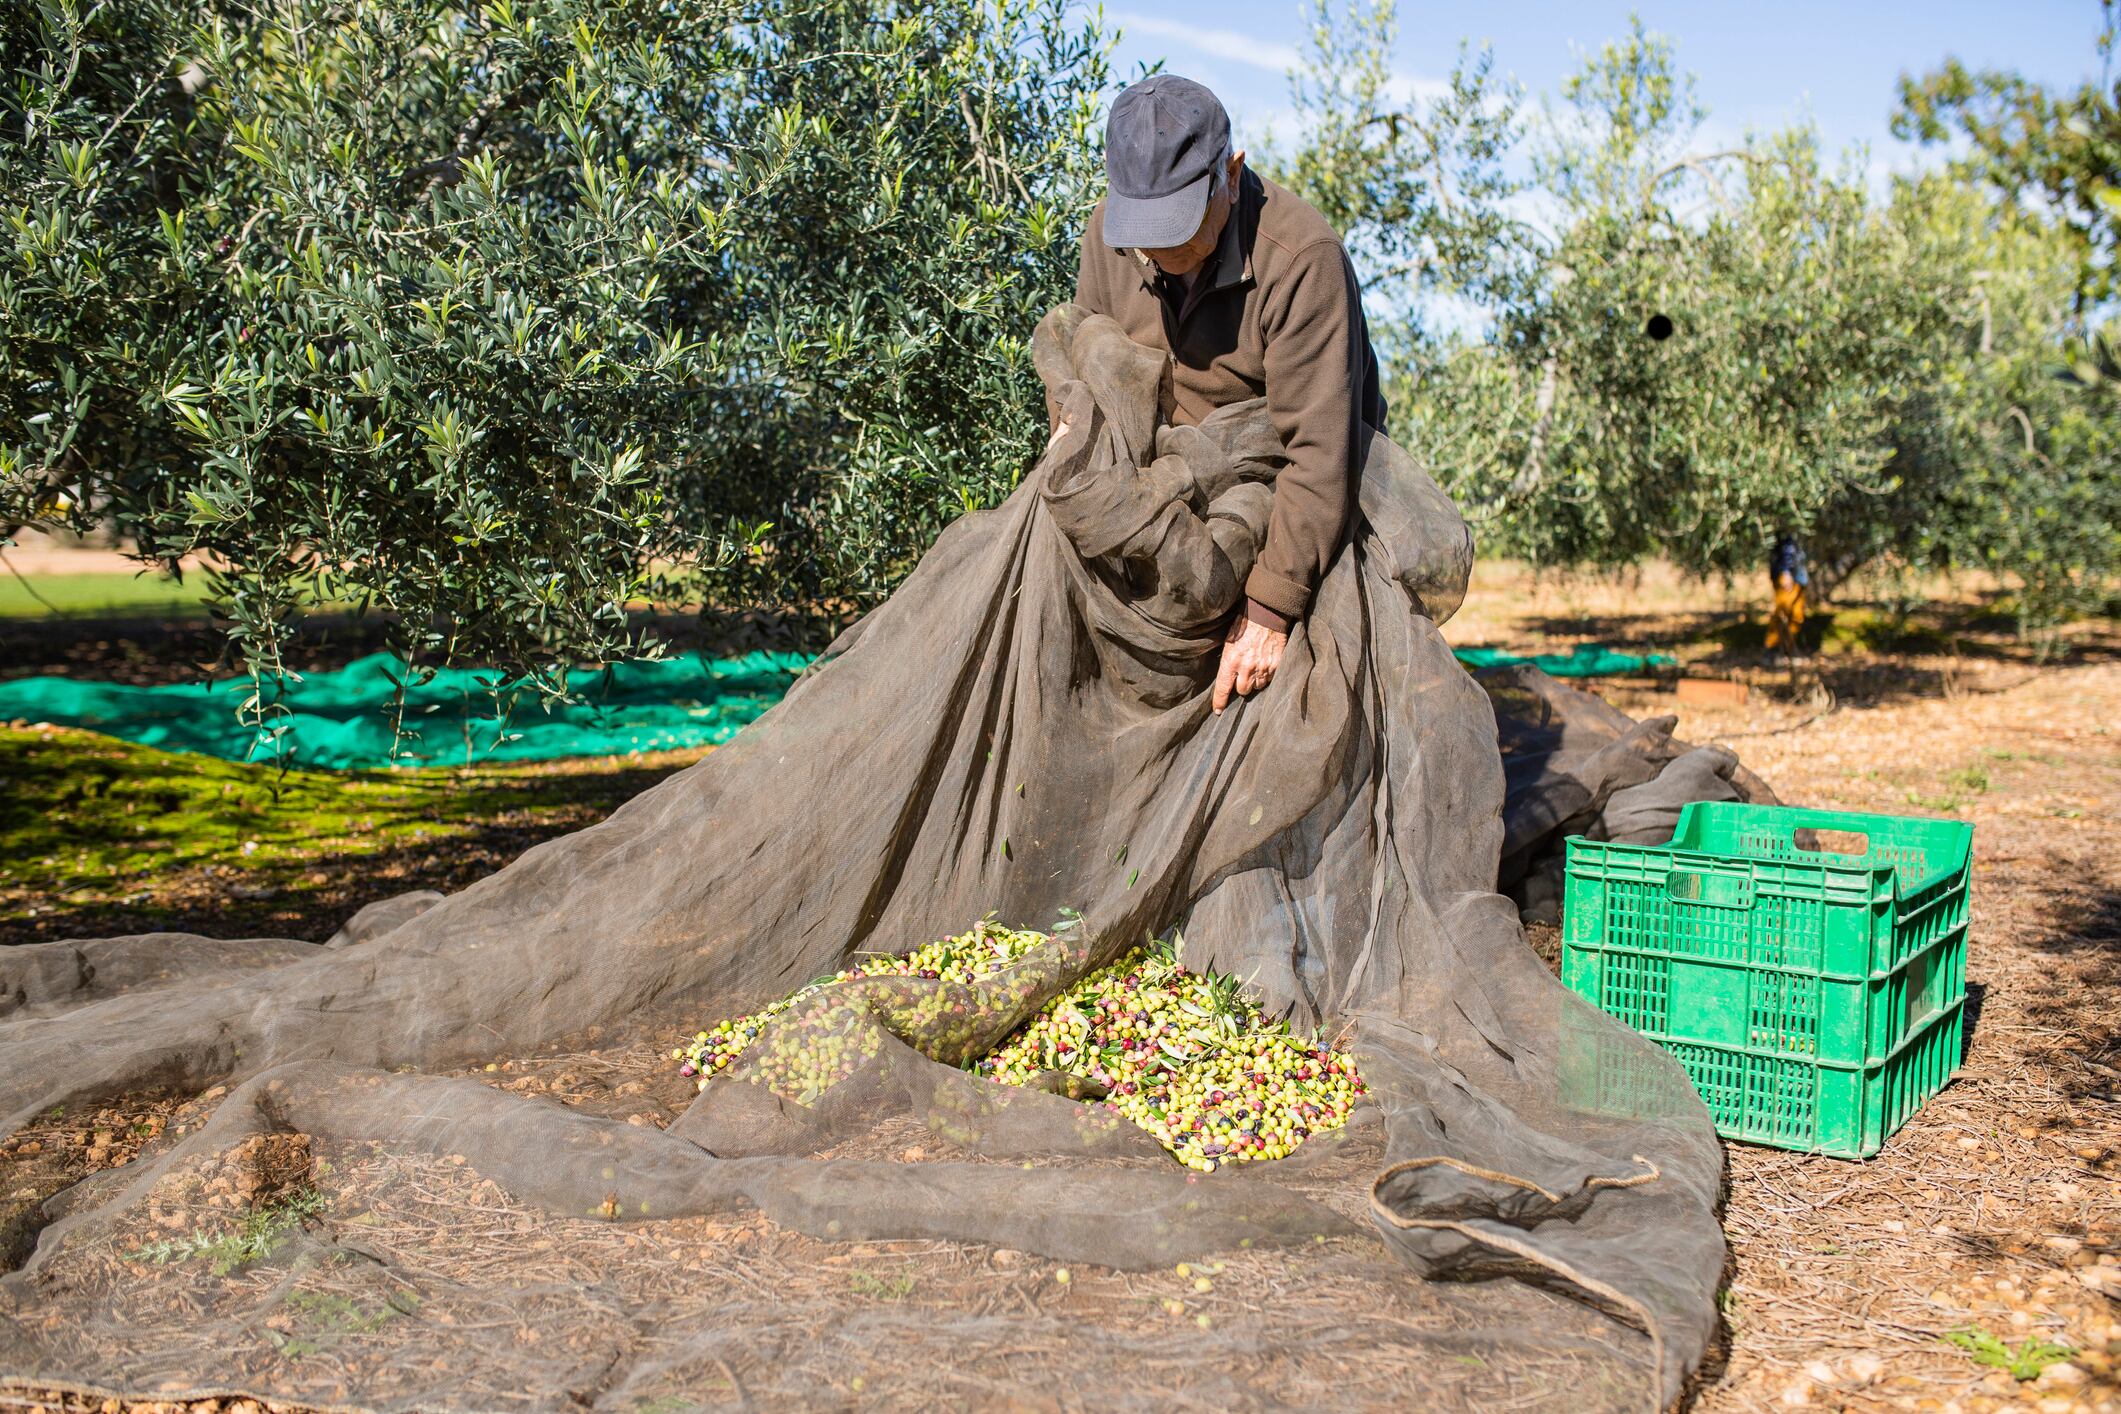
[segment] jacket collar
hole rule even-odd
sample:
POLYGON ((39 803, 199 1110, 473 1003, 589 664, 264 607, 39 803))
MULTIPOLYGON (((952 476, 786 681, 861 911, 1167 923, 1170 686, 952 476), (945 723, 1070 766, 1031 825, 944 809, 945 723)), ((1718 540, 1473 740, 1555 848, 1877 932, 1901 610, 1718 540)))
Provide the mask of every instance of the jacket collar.
MULTIPOLYGON (((1241 174, 1236 208, 1225 224, 1216 249, 1186 297, 1179 317, 1182 321, 1206 294, 1227 290, 1253 282, 1253 252, 1264 193, 1260 180, 1248 167, 1241 174)), ((1138 249, 1131 249, 1145 288, 1157 293, 1160 273, 1148 256, 1138 249)))
POLYGON ((1257 177, 1247 168, 1240 174, 1238 200, 1230 220, 1226 222, 1205 281, 1197 283, 1196 289, 1223 290, 1252 280, 1252 255, 1259 219, 1263 190, 1257 177))

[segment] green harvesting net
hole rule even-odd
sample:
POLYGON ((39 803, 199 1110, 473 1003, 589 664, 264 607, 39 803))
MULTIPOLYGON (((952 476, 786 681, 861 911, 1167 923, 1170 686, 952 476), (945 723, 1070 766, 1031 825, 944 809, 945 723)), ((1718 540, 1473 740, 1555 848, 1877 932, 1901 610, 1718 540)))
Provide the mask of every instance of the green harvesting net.
POLYGON ((289 760, 309 768, 364 769, 615 755, 720 744, 778 700, 810 659, 800 654, 760 651, 720 661, 693 657, 622 663, 567 675, 572 701, 545 703, 527 687, 497 691, 491 670, 451 669, 415 682, 402 661, 386 653, 363 657, 335 670, 292 677, 278 683, 271 731, 245 724, 237 712, 252 688, 247 678, 200 684, 142 686, 41 676, 0 683, 0 720, 23 719, 80 727, 151 746, 244 761, 289 760), (390 709, 402 682, 406 704, 396 730, 390 709))
POLYGON ((1651 669, 1676 666, 1677 659, 1665 654, 1636 654, 1619 651, 1599 643, 1581 643, 1569 652, 1519 655, 1492 648, 1462 647, 1454 649, 1454 657, 1474 671, 1500 667, 1533 666, 1556 678, 1579 678, 1638 675, 1651 669))
MULTIPOLYGON (((42 676, 0 683, 0 720, 29 720, 83 728, 158 748, 199 753, 240 762, 286 760, 309 768, 368 769, 604 756, 719 745, 774 704, 812 659, 804 654, 760 651, 733 658, 628 662, 568 674, 572 701, 545 703, 527 688, 496 691, 491 670, 449 669, 415 683, 401 660, 383 653, 361 658, 340 669, 289 677, 267 694, 276 707, 271 731, 244 724, 238 710, 252 690, 246 678, 196 684, 143 686, 42 676), (401 682, 406 696, 400 729, 394 731, 392 707, 401 682)), ((1587 643, 1566 654, 1515 655, 1493 648, 1456 648, 1456 658, 1475 670, 1531 664, 1558 678, 1636 674, 1675 661, 1664 655, 1634 655, 1587 643)))

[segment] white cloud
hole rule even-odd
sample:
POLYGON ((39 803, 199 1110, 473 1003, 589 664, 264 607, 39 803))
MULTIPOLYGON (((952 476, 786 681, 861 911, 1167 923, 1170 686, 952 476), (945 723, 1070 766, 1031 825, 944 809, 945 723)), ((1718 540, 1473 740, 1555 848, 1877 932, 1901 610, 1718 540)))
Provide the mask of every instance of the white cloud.
MULTIPOLYGON (((1286 75, 1302 61, 1297 46, 1267 40, 1239 31, 1191 24, 1126 10, 1110 15, 1121 32, 1121 49, 1127 57, 1152 57, 1164 44, 1211 60, 1286 75)), ((1189 75, 1208 84, 1223 100, 1230 113, 1238 144, 1257 143, 1270 133, 1279 145, 1302 141, 1304 125, 1289 102, 1285 83, 1263 87, 1249 80, 1231 82, 1204 63, 1189 75)), ((1444 78, 1394 71, 1386 82, 1385 97, 1399 108, 1430 102, 1450 92, 1450 82, 1444 78)))
POLYGON ((1452 87, 1448 79, 1413 75, 1395 71, 1388 79, 1385 86, 1386 96, 1395 103, 1409 105, 1418 102, 1430 102, 1449 95, 1452 87))
POLYGON ((1503 199, 1500 205, 1505 215, 1526 225, 1543 238, 1555 239, 1567 228, 1570 211, 1565 201, 1552 191, 1536 186, 1528 186, 1503 199))
POLYGON ((1433 334, 1478 341, 1493 329, 1495 320, 1493 311, 1464 295, 1431 289, 1425 289, 1416 294, 1406 312, 1433 334))
POLYGON ((1118 12, 1113 17, 1126 35, 1150 36, 1176 43, 1216 58, 1284 74, 1298 63, 1299 54, 1295 46, 1268 42, 1238 31, 1204 27, 1128 12, 1118 12))
POLYGON ((1283 147, 1303 136, 1303 125, 1296 110, 1286 102, 1270 105, 1250 106, 1239 103, 1230 106, 1235 146, 1242 148, 1250 145, 1255 155, 1261 146, 1271 139, 1277 147, 1283 147))

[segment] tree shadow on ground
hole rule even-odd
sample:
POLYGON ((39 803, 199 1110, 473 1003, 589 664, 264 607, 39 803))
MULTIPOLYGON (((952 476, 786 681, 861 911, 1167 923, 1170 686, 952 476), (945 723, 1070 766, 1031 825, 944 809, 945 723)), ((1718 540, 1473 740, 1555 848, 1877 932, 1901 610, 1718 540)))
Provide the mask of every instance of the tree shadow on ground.
POLYGON ((2033 1052, 2053 1066, 2061 1098, 2110 1105, 2121 1092, 2121 1008, 2114 999, 2121 996, 2121 889, 2082 879, 2054 891, 2043 913, 2044 927, 2027 949, 2052 964, 2032 971, 2024 980, 2027 1019, 2039 1032, 2033 1052))
MULTIPOLYGON (((2047 660, 2042 655, 2058 650, 2064 662, 2121 662, 2121 635, 2101 621, 2086 621, 2055 644, 2045 646, 2020 636, 2013 617, 1996 609, 1993 594, 1979 601, 1929 604, 1908 610, 1878 601, 1852 600, 1816 608, 1799 633, 1800 648, 1821 671, 1839 673, 1875 662, 1895 660, 1963 660, 1969 664, 2018 664, 2030 667, 2047 660)), ((1547 638, 1602 642, 1621 649, 1707 650, 1688 655, 1688 666, 1724 670, 1760 668, 1767 653, 1765 614, 1757 610, 1647 611, 1531 615, 1515 621, 1518 631, 1547 638)))
POLYGON ((1729 611, 1705 611, 1677 613, 1649 611, 1637 612, 1568 613, 1524 616, 1513 621, 1517 634, 1535 635, 1541 638, 1601 642, 1620 650, 1679 648, 1710 641, 1725 633, 1737 632, 1744 622, 1743 616, 1729 611))

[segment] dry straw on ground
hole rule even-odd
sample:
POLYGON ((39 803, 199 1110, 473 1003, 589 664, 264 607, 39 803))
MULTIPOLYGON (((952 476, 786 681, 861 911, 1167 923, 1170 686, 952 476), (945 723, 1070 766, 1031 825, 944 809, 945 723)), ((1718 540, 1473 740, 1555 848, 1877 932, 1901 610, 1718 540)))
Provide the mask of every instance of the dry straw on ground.
MULTIPOLYGON (((1961 815, 1977 823, 1969 1049, 1960 1076, 1870 1162, 1857 1164, 1732 1144, 1725 1222, 1732 1247, 1723 1339, 1690 1398, 1703 1411, 1793 1408, 2088 1411, 2121 1408, 2121 665, 2121 642, 2107 626, 2080 630, 2073 661, 2042 667, 2001 632, 1960 621, 1910 651, 1825 657, 1795 672, 1757 667, 1701 640, 1700 619, 1671 586, 1533 592, 1505 579, 1474 595, 1456 638, 1534 648, 1584 636, 1671 644, 1703 671, 1745 677, 1757 687, 1748 706, 1690 712, 1684 735, 1730 743, 1789 800, 1861 810, 1961 815), (2074 1352, 2024 1382, 1945 1338, 1978 1331, 2015 1353, 2043 1341, 2074 1352)), ((788 1321, 698 1377, 688 1392, 703 1408, 785 1406, 793 1378, 824 1378, 852 1406, 1068 1409, 1068 1375, 1088 1358, 1109 1364, 1179 1408, 1229 1403, 1231 1392, 1300 1407, 1380 1407, 1448 1386, 1408 1377, 1412 1339, 1434 1361, 1437 1315, 1377 1305, 1373 1293, 1407 1277, 1366 1241, 1336 1242, 1303 1257, 1235 1252, 1212 1269, 1145 1275, 1059 1267, 1021 1254, 949 1243, 819 1244, 756 1220, 619 1224, 536 1214, 461 1166, 343 1155, 344 1164, 398 1165, 384 1203, 311 1221, 358 1225, 362 1241, 449 1265, 534 1260, 554 1282, 586 1273, 675 1294, 690 1319, 711 1320, 718 1292, 773 1293, 788 1321), (1280 1336, 1311 1332, 1307 1358, 1203 1371, 1188 1342, 1212 1329, 1217 1347, 1256 1323, 1280 1336), (931 1349, 923 1314, 1007 1313, 1009 1338, 991 1349, 931 1349), (825 1324, 863 1338, 817 1344, 808 1333, 825 1324)), ((607 1050, 588 1037, 567 1051, 497 1062, 480 1079, 647 1124, 668 1125, 691 1095, 655 1045, 607 1050)), ((0 1243, 24 1198, 167 1142, 206 1108, 198 1103, 70 1116, 18 1137, 0 1163, 0 1243)), ((247 1411, 278 1408, 242 1399, 136 1404, 0 1385, 0 1409, 247 1411)), ((1599 1331, 1577 1306, 1526 1289, 1514 1317, 1549 1333, 1557 1353, 1599 1331)), ((1521 1352, 1508 1378, 1525 1408, 1566 1407, 1571 1395, 1521 1352)), ((1673 710, 1668 685, 1637 681, 1604 689, 1628 711, 1673 710)), ((865 1140, 905 1161, 950 1157, 923 1130, 865 1140)), ((1468 1328, 1459 1359, 1496 1358, 1468 1328)), ((477 1338, 512 1338, 500 1312, 477 1338)), ((1364 1162, 1357 1135, 1344 1162, 1364 1162)))

